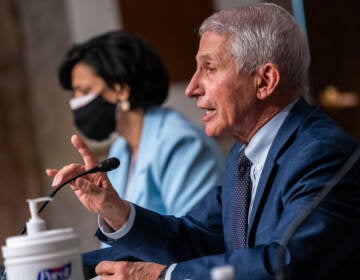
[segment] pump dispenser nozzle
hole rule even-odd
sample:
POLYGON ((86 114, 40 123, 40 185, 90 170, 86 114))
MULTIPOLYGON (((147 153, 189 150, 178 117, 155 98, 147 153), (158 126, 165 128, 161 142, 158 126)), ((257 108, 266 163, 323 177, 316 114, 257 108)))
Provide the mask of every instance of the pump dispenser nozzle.
POLYGON ((39 217, 38 214, 37 203, 46 201, 50 201, 53 199, 50 197, 39 197, 41 198, 30 199, 26 199, 29 204, 29 206, 31 217, 27 223, 26 222, 27 234, 30 235, 46 230, 46 226, 44 220, 39 217))

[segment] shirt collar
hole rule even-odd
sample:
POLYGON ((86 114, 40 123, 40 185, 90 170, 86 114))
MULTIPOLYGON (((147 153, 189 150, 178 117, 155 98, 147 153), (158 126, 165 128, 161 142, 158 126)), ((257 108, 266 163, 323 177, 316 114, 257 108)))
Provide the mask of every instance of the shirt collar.
POLYGON ((253 165, 262 167, 266 159, 268 153, 270 149, 272 143, 278 131, 292 108, 298 100, 298 98, 289 104, 281 111, 272 118, 262 127, 261 127, 251 139, 247 146, 245 148, 245 153, 253 165))

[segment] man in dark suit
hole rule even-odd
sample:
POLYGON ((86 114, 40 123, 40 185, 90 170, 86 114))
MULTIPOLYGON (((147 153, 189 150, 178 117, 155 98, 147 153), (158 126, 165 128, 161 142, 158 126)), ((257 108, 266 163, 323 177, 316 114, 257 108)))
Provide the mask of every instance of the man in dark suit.
MULTIPOLYGON (((207 19, 200 28, 200 45, 196 56, 197 68, 186 90, 186 95, 196 99, 197 106, 205 111, 203 118, 207 135, 232 135, 237 141, 229 154, 222 186, 210 192, 206 198, 187 215, 181 218, 159 215, 120 199, 104 174, 98 173, 77 179, 71 186, 77 196, 86 208, 100 215, 98 237, 113 246, 101 257, 109 261, 101 262, 95 270, 106 279, 209 279, 211 267, 229 264, 235 268, 235 279, 274 279, 276 272, 282 267, 283 274, 293 279, 326 279, 337 277, 344 279, 359 279, 360 215, 359 160, 289 238, 289 242, 284 242, 284 236, 294 220, 305 209, 356 149, 358 144, 318 109, 311 107, 303 98, 307 88, 307 73, 310 59, 306 39, 290 14, 274 4, 258 4, 216 13, 207 19), (122 257, 131 256, 143 262, 112 261, 122 257), (280 252, 284 252, 284 258, 279 257, 280 252)), ((73 164, 59 170, 47 170, 48 174, 54 177, 53 186, 59 185, 68 178, 95 165, 98 161, 78 136, 72 136, 72 142, 84 159, 85 165, 73 164)))

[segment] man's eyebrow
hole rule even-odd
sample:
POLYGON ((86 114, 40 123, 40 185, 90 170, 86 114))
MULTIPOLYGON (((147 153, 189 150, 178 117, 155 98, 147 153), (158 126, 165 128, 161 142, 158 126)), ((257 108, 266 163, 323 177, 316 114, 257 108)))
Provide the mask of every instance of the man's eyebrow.
POLYGON ((196 56, 196 60, 199 61, 213 61, 214 59, 214 57, 208 54, 204 54, 196 56))

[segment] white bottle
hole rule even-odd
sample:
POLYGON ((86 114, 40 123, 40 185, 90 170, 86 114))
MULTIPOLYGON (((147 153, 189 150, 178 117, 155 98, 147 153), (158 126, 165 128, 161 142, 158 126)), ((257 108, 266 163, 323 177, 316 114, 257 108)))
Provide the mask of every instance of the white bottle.
POLYGON ((79 236, 70 228, 51 230, 46 230, 45 222, 37 215, 37 203, 52 200, 48 197, 27 200, 29 204, 31 216, 26 225, 27 229, 27 235, 10 237, 6 239, 6 246, 2 247, 3 256, 5 260, 4 263, 8 280, 43 280, 47 279, 68 280, 83 280, 84 278, 79 247, 79 236))
POLYGON ((225 265, 223 266, 219 266, 212 268, 210 272, 211 278, 213 280, 234 280, 234 267, 231 265, 225 265))

